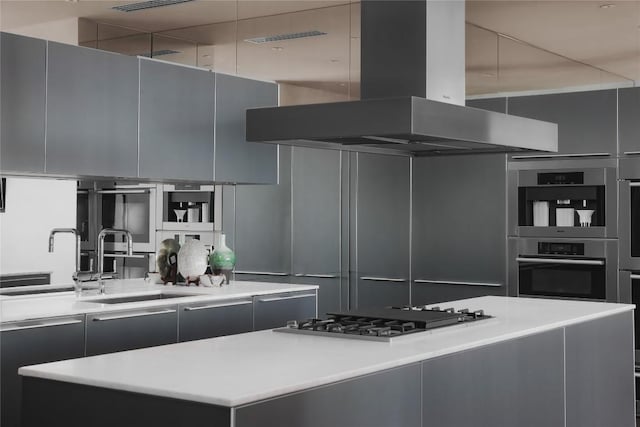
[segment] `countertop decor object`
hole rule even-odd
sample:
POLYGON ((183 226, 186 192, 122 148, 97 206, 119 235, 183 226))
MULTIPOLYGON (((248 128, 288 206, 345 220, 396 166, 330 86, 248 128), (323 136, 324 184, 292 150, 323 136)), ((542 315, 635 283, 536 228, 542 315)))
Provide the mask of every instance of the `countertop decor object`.
POLYGON ((161 243, 156 256, 156 264, 162 280, 165 284, 169 282, 176 283, 177 269, 177 256, 180 250, 180 244, 174 239, 164 239, 161 243))
POLYGON ((207 268, 207 251, 204 245, 200 240, 194 239, 188 239, 182 246, 178 254, 178 270, 188 283, 190 281, 198 283, 199 276, 204 274, 207 268))
POLYGON ((236 258, 235 254, 226 244, 226 236, 221 233, 220 240, 220 244, 214 250, 209 257, 209 264, 211 267, 214 274, 222 274, 227 278, 225 282, 229 283, 229 277, 236 263, 236 258))

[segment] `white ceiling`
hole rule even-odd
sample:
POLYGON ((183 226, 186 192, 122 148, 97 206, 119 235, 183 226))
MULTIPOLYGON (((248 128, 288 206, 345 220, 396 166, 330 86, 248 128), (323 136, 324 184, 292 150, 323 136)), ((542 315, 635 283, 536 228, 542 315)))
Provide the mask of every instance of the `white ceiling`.
MULTIPOLYGON (((355 91, 348 83, 359 80, 359 4, 345 0, 287 0, 283 1, 261 0, 201 0, 143 11, 126 13, 110 9, 115 5, 131 2, 94 0, 62 1, 0 0, 0 28, 7 31, 33 25, 79 17, 148 32, 166 31, 165 35, 197 41, 198 47, 167 37, 157 39, 154 48, 174 48, 181 51, 180 57, 164 59, 211 66, 224 71, 326 89, 355 91), (254 45, 241 41, 250 37, 310 30, 326 31, 327 36, 278 42, 279 50, 273 50, 274 44, 254 45)), ((552 89, 569 86, 592 86, 640 82, 640 0, 598 1, 573 0, 569 1, 467 0, 467 93, 471 94, 552 89), (602 8, 606 3, 614 6, 602 8)), ((148 42, 148 35, 99 42, 101 48, 137 54, 148 42)), ((108 26, 100 26, 100 39, 126 36, 132 32, 108 26)))

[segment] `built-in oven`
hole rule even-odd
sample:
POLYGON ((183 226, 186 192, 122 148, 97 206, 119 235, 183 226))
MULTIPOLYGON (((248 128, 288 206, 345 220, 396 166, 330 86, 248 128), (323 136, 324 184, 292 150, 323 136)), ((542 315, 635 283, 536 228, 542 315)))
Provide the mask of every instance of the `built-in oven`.
POLYGON ((620 268, 624 270, 633 270, 640 271, 640 158, 629 158, 625 159, 620 159, 620 178, 619 187, 620 207, 619 211, 620 231, 620 268))
POLYGON ((621 270, 619 273, 619 284, 620 302, 624 303, 635 304, 637 309, 634 312, 634 325, 635 361, 636 407, 636 414, 640 414, 640 386, 640 317, 637 312, 640 302, 640 270, 621 270))
POLYGON ((510 241, 510 267, 509 294, 517 296, 578 299, 616 302, 618 297, 617 282, 617 245, 615 240, 597 239, 549 239, 520 238, 510 241))
MULTIPOLYGON (((617 180, 615 167, 606 166, 577 168, 576 161, 555 161, 537 169, 518 169, 509 171, 509 194, 514 195, 509 202, 509 235, 523 237, 602 238, 617 238, 617 180)), ((509 167, 520 168, 524 165, 518 164, 509 167)))

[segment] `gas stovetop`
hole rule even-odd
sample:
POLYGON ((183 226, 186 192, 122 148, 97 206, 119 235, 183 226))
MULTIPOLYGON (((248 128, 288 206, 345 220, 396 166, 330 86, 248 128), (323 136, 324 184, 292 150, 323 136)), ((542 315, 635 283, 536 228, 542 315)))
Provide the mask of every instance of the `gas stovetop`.
POLYGON ((447 326, 465 324, 491 318, 489 315, 485 315, 483 310, 470 311, 466 308, 457 311, 452 308, 440 309, 440 307, 407 307, 393 307, 374 309, 357 310, 338 313, 328 313, 327 319, 318 319, 314 318, 301 321, 288 321, 286 327, 274 329, 274 331, 280 332, 351 338, 382 341, 390 341, 394 339, 447 326))

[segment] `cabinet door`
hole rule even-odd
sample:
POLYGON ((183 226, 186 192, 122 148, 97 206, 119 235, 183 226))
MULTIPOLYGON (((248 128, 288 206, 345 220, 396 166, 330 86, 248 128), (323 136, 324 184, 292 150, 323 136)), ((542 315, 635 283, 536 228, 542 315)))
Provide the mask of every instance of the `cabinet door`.
POLYGON ((76 316, 62 318, 42 319, 35 321, 4 323, 0 326, 0 362, 1 366, 0 375, 0 424, 4 427, 20 427, 21 389, 21 381, 18 371, 18 367, 84 356, 84 316, 76 316))
POLYGON ((1 82, 0 131, 0 168, 3 172, 43 173, 45 165, 45 108, 46 86, 46 41, 5 33, 0 33, 0 78, 1 82))
POLYGON ((137 58, 86 48, 48 42, 47 94, 47 124, 46 171, 51 174, 117 177, 137 177, 138 75, 137 58))
POLYGON ((285 326, 288 320, 302 320, 312 318, 317 316, 316 305, 316 292, 305 291, 307 292, 290 293, 259 296, 254 297, 254 330, 260 330, 276 328, 285 326))
POLYGON ((617 90, 601 90, 597 91, 528 96, 508 98, 508 114, 551 122, 558 124, 558 154, 606 154, 615 155, 617 151, 617 90))
POLYGON ((139 140, 140 152, 139 177, 146 178, 174 179, 212 182, 213 178, 214 152, 215 74, 207 71, 140 58, 140 121, 139 140))
POLYGON ((412 276, 414 283, 412 290, 412 303, 436 302, 446 296, 458 295, 464 299, 466 291, 470 297, 486 294, 504 294, 506 267, 506 157, 502 154, 495 155, 415 158, 413 166, 413 197, 412 276), (452 282, 461 282, 456 291, 448 291, 443 287, 452 282), (442 296, 433 293, 442 291, 442 296))
POLYGON ((469 298, 491 295, 505 296, 507 291, 505 286, 497 286, 483 285, 480 283, 468 282, 470 283, 440 281, 435 283, 418 279, 413 281, 411 287, 411 304, 416 306, 452 301, 469 298))
POLYGON ((237 256, 236 270, 251 273, 289 274, 291 269, 291 151, 289 147, 282 147, 280 154, 280 179, 278 185, 268 186, 258 186, 248 185, 235 187, 235 211, 231 213, 225 209, 224 216, 234 215, 235 221, 234 250, 237 256))
POLYGON ((341 172, 342 164, 340 151, 293 147, 292 152, 292 193, 291 197, 292 209, 292 269, 296 282, 318 284, 320 288, 318 295, 319 314, 340 309, 341 235, 341 172))
POLYGON ((253 312, 252 309, 252 298, 246 299, 216 302, 185 304, 179 306, 179 329, 178 334, 179 342, 202 339, 247 332, 251 331, 253 326, 252 321, 253 312))
POLYGON ((246 109, 267 106, 276 106, 278 102, 278 89, 276 84, 258 81, 222 74, 216 74, 216 93, 215 97, 216 107, 215 134, 215 180, 219 182, 240 183, 253 183, 276 184, 278 179, 278 145, 250 142, 246 141, 246 109))
POLYGON ((619 136, 620 150, 621 154, 633 153, 634 154, 640 154, 640 87, 619 89, 619 96, 618 100, 619 104, 618 110, 619 118, 619 136))
POLYGON ((102 313, 87 315, 86 354, 89 356, 168 344, 177 342, 177 306, 173 306, 155 309, 102 313))
POLYGON ((358 153, 355 168, 356 179, 355 198, 355 221, 356 261, 355 268, 358 286, 356 296, 359 309, 373 302, 377 305, 409 304, 409 288, 408 284, 410 253, 409 235, 410 229, 410 159, 406 157, 388 156, 358 153))

